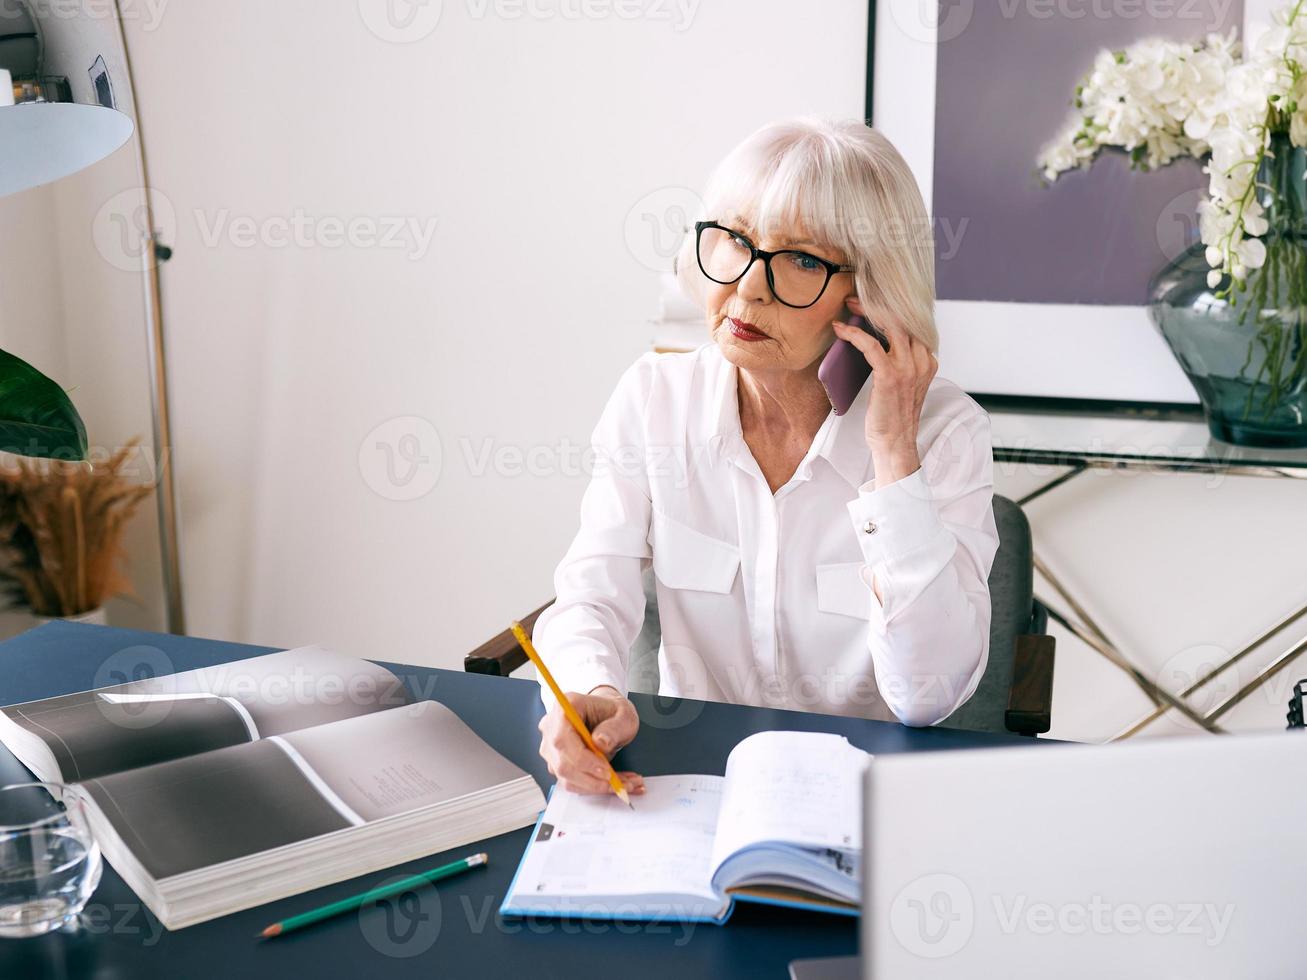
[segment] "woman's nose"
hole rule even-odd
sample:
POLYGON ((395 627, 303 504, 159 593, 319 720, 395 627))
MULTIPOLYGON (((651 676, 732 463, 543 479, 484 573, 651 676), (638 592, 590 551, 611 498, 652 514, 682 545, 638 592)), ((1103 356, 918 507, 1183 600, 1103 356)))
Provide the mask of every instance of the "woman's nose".
POLYGON ((737 293, 744 299, 755 303, 770 302, 772 298, 770 288, 767 281, 765 265, 762 259, 758 258, 754 260, 740 280, 737 281, 737 293))

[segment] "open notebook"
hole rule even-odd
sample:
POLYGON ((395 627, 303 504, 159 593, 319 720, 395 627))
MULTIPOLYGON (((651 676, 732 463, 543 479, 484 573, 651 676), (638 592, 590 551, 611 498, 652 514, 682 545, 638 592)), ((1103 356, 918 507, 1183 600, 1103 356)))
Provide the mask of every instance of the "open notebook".
POLYGON ((632 797, 633 811, 612 795, 583 795, 553 790, 500 910, 504 916, 549 915, 588 918, 700 920, 724 922, 737 899, 856 915, 859 908, 861 776, 870 757, 838 735, 773 730, 745 738, 730 752, 725 775, 678 775, 645 777, 646 793, 632 797))
POLYGON ((303 647, 246 660, 0 709, 0 740, 42 780, 81 784, 91 799, 90 823, 107 859, 167 928, 178 928, 533 824, 545 800, 532 776, 495 752, 442 703, 411 700, 396 677, 380 666, 316 647, 303 647))

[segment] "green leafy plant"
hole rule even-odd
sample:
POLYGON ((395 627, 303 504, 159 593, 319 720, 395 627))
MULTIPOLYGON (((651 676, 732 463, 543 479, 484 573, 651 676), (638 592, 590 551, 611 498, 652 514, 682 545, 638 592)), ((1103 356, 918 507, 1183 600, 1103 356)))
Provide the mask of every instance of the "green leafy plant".
POLYGON ((86 459, 88 450, 87 434, 83 422, 65 391, 52 380, 18 357, 0 349, 0 450, 23 456, 79 461, 86 459))

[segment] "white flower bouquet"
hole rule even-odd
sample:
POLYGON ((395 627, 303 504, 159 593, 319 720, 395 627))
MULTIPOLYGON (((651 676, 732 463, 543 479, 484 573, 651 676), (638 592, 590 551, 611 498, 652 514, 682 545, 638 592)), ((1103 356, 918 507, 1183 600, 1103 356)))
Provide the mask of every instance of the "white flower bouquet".
POLYGON ((1101 51, 1073 98, 1074 113, 1062 132, 1039 151, 1038 168, 1048 183, 1072 168, 1087 168, 1104 146, 1128 151, 1131 167, 1150 171, 1185 156, 1205 161, 1202 170, 1208 177, 1207 195, 1197 207, 1209 295, 1254 331, 1237 378, 1207 376, 1203 385, 1190 373, 1208 408, 1226 396, 1212 393, 1236 383, 1246 389, 1242 421, 1246 421, 1256 399, 1262 403, 1264 423, 1277 411, 1302 445, 1307 401, 1307 215, 1304 155, 1307 129, 1307 0, 1296 0, 1274 11, 1271 24, 1245 52, 1232 29, 1227 37, 1215 32, 1194 43, 1147 38, 1121 51, 1101 51))
POLYGON ((1100 52, 1089 75, 1076 90, 1074 117, 1062 133, 1042 149, 1037 162, 1049 182, 1070 168, 1087 168, 1102 147, 1118 147, 1130 153, 1132 165, 1145 170, 1158 168, 1181 156, 1210 157, 1202 170, 1209 175, 1209 197, 1199 205, 1200 232, 1209 266, 1208 285, 1216 288, 1225 273, 1232 277, 1232 287, 1245 288, 1248 270, 1264 265, 1266 218, 1256 193, 1256 176, 1271 147, 1271 134, 1287 133, 1294 146, 1307 146, 1307 0, 1299 0, 1274 12, 1273 22, 1242 60, 1233 28, 1228 37, 1213 33, 1195 44, 1148 38, 1124 50, 1100 52))

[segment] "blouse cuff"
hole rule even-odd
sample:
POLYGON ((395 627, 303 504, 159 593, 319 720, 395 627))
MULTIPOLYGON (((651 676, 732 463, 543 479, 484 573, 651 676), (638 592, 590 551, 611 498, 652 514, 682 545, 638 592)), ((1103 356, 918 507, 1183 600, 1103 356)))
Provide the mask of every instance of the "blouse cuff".
POLYGON ((884 563, 892 577, 901 558, 932 541, 944 528, 929 486, 924 477, 922 467, 887 486, 874 489, 874 480, 859 487, 858 497, 846 504, 866 563, 872 569, 884 563))
MULTIPOLYGON (((604 685, 612 686, 624 696, 628 694, 625 682, 607 663, 589 656, 569 657, 566 651, 560 651, 558 655, 549 657, 546 661, 553 677, 563 692, 588 694, 598 687, 604 685)), ((542 677, 538 677, 542 700, 547 710, 555 706, 556 702, 552 692, 542 677)))

